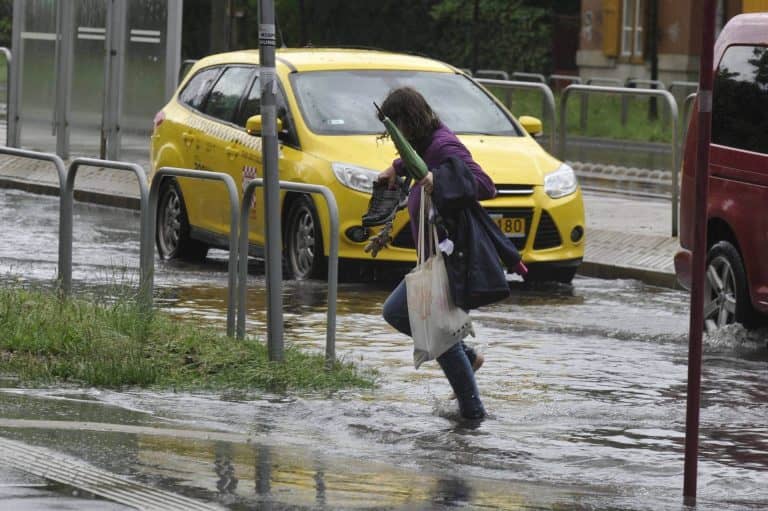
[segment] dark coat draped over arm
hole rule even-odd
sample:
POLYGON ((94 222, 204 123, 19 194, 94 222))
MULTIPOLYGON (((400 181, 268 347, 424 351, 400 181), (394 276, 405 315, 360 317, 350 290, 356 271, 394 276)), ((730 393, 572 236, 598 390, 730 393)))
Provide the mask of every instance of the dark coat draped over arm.
POLYGON ((454 243, 454 252, 446 257, 446 265, 454 303, 465 310, 472 309, 504 299, 510 294, 505 272, 502 263, 509 269, 514 268, 522 258, 513 243, 502 232, 479 203, 477 193, 478 189, 476 177, 461 158, 450 157, 433 171, 434 176, 433 203, 446 229, 448 238, 454 243))

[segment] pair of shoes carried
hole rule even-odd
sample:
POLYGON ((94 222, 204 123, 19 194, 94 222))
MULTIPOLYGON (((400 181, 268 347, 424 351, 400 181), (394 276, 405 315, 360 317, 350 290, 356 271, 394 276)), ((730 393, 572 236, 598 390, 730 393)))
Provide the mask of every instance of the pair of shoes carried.
MULTIPOLYGON (((475 373, 481 368, 484 363, 484 358, 483 354, 478 352, 474 361, 472 365, 473 372, 475 373)), ((449 397, 450 400, 453 400, 457 398, 456 394, 452 393, 449 397)))
POLYGON ((402 209, 407 205, 408 188, 408 180, 400 178, 398 178, 395 188, 391 189, 386 181, 374 183, 368 209, 361 219, 363 227, 372 227, 386 224, 392 220, 397 212, 402 209))

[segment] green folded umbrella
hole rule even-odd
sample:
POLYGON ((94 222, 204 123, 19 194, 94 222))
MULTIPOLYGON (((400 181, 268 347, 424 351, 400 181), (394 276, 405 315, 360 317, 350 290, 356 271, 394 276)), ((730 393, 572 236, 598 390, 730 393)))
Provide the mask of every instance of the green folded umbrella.
POLYGON ((405 166, 407 172, 415 181, 419 181, 425 177, 428 172, 428 168, 425 162, 413 148, 390 118, 384 115, 379 106, 374 101, 374 104, 378 112, 378 116, 384 125, 396 148, 405 166))

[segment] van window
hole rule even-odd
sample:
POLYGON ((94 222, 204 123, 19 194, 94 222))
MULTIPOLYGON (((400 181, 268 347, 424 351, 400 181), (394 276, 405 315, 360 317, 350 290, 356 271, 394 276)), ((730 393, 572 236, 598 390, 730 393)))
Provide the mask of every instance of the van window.
POLYGON ((713 98, 712 131, 712 139, 713 143, 739 149, 768 154, 768 48, 760 46, 732 46, 726 50, 715 75, 713 98))
POLYGON ((200 109, 211 86, 220 72, 221 67, 214 67, 205 69, 197 73, 186 85, 179 95, 179 101, 195 109, 200 109))
POLYGON ((213 88, 205 105, 203 112, 213 117, 226 121, 232 121, 236 110, 245 91, 246 86, 248 85, 255 71, 253 67, 230 67, 225 70, 213 88))

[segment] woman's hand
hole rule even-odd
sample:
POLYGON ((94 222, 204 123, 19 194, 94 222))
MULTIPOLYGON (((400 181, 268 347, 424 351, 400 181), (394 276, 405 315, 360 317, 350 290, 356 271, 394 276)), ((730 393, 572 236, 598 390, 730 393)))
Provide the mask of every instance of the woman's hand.
POLYGON ((422 185, 426 193, 431 194, 433 190, 433 176, 432 172, 428 172, 426 176, 421 180, 419 182, 420 185, 422 185))
POLYGON ((377 182, 387 182, 389 189, 394 189, 396 181, 397 176, 395 170, 393 166, 389 166, 386 170, 383 171, 378 175, 377 182))

